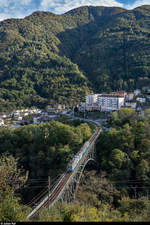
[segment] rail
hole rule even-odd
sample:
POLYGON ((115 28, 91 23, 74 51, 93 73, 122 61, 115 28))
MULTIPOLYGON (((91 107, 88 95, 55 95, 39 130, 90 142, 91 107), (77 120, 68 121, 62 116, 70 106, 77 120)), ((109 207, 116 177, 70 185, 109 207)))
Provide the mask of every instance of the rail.
MULTIPOLYGON (((70 173, 65 172, 65 173, 62 174, 56 183, 56 185, 51 189, 49 195, 48 193, 48 189, 46 196, 41 199, 39 203, 30 213, 27 217, 27 219, 32 220, 35 216, 43 207, 47 207, 48 205, 52 205, 51 206, 59 199, 65 188, 65 184, 66 186, 69 181, 69 178, 71 178, 74 172, 70 173)), ((97 139, 100 133, 100 129, 101 131, 99 124, 94 121, 88 120, 88 122, 94 123, 96 126, 96 130, 92 136, 90 137, 89 141, 90 145, 93 145, 97 139)), ((79 164, 76 169, 77 170, 79 166, 79 164)))

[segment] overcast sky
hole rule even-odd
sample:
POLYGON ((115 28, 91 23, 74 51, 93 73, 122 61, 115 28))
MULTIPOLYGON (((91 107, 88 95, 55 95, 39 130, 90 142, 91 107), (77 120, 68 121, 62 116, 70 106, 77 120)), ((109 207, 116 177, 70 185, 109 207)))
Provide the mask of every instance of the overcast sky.
POLYGON ((74 8, 87 5, 98 6, 116 6, 128 9, 132 9, 139 6, 144 5, 150 5, 150 0, 0 0, 0 21, 1 21, 8 18, 24 18, 24 17, 29 15, 33 12, 39 10, 44 11, 48 11, 57 14, 62 14, 74 8))

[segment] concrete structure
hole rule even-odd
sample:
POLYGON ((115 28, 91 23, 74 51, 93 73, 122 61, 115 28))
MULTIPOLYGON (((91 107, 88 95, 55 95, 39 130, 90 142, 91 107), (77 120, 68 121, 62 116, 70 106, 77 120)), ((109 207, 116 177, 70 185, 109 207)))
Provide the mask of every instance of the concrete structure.
POLYGON ((79 111, 84 112, 86 108, 86 103, 81 103, 79 107, 78 106, 79 111))
POLYGON ((134 102, 125 102, 125 106, 128 107, 135 109, 136 108, 136 104, 138 103, 134 102))
POLYGON ((86 105, 90 105, 94 103, 97 103, 97 101, 99 94, 90 94, 86 96, 86 105))
POLYGON ((101 108, 98 103, 97 101, 97 103, 89 104, 86 105, 86 110, 89 111, 94 111, 95 110, 100 111, 101 109, 101 108))
POLYGON ((126 100, 129 101, 133 100, 134 96, 134 93, 128 93, 126 96, 126 100))
POLYGON ((101 109, 101 108, 98 103, 97 101, 97 103, 93 103, 93 110, 95 110, 100 111, 101 109))
POLYGON ((123 91, 119 91, 117 92, 113 92, 110 94, 121 97, 126 97, 127 96, 127 92, 123 91))
POLYGON ((101 94, 90 94, 86 96, 86 109, 87 111, 91 111, 95 110, 94 107, 96 106, 97 109, 96 103, 97 105, 98 100, 98 96, 101 94))
POLYGON ((18 120, 22 120, 23 119, 22 116, 18 116, 17 119, 18 120))
POLYGON ((138 97, 135 99, 141 103, 145 103, 146 102, 146 98, 142 97, 138 97))
POLYGON ((135 96, 141 93, 141 90, 139 89, 138 89, 134 90, 134 92, 135 96))
MULTIPOLYGON (((81 158, 77 164, 76 168, 70 173, 65 172, 60 176, 57 181, 50 186, 48 186, 48 190, 39 195, 38 198, 33 198, 35 199, 31 201, 30 208, 32 204, 35 205, 36 203, 36 207, 31 211, 27 217, 27 219, 32 220, 39 213, 42 208, 47 207, 50 209, 55 203, 59 201, 68 203, 75 200, 76 194, 78 190, 80 181, 82 176, 82 174, 86 166, 89 162, 93 162, 96 163, 96 151, 95 146, 98 138, 100 134, 101 130, 98 126, 94 134, 90 137, 89 142, 89 146, 83 157, 81 157, 81 158)), ((95 124, 100 124, 96 122, 95 122, 95 124)))
POLYGON ((99 95, 98 98, 98 104, 100 108, 101 111, 109 111, 107 112, 111 111, 118 110, 123 106, 124 106, 124 100, 125 98, 120 96, 108 94, 102 94, 104 95, 99 95))
POLYGON ((39 117, 34 117, 33 120, 33 124, 39 124, 39 117))
POLYGON ((146 95, 146 97, 149 101, 150 99, 150 95, 146 95))
POLYGON ((4 126, 4 120, 0 119, 0 126, 4 126))

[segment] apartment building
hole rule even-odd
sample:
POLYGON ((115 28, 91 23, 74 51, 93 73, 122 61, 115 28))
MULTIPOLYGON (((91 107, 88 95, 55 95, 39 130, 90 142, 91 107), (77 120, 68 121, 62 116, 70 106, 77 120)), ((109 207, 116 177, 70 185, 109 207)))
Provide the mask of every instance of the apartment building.
POLYGON ((89 104, 97 103, 97 99, 99 94, 90 94, 86 96, 86 102, 87 106, 89 104))
POLYGON ((134 93, 130 92, 132 93, 128 93, 126 97, 127 102, 128 101, 132 101, 134 98, 134 93))
POLYGON ((124 99, 127 95, 127 92, 123 91, 116 91, 118 92, 113 92, 110 94, 117 96, 124 97, 124 99))
POLYGON ((137 97, 136 100, 141 103, 145 103, 146 102, 146 98, 144 97, 137 97))
POLYGON ((107 94, 103 94, 98 96, 98 100, 97 101, 100 108, 100 111, 109 111, 107 112, 111 111, 118 110, 123 106, 124 106, 124 102, 125 98, 124 96, 117 95, 107 94))
POLYGON ((134 95, 136 96, 140 94, 141 94, 141 90, 140 89, 136 89, 135 91, 134 89, 134 95))
POLYGON ((95 104, 97 104, 99 94, 90 94, 86 96, 86 110, 89 111, 93 111, 94 110, 95 104))

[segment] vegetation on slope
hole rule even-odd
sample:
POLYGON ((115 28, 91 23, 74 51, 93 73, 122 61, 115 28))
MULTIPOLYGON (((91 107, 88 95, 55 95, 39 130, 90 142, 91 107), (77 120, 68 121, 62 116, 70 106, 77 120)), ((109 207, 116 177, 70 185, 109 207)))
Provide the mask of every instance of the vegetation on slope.
POLYGON ((29 202, 33 198, 36 193, 39 193, 43 185, 43 189, 47 184, 48 175, 52 180, 56 180, 56 178, 66 170, 67 164, 73 157, 75 153, 79 150, 81 146, 91 135, 93 131, 91 127, 86 123, 81 122, 70 124, 64 124, 55 120, 50 122, 39 125, 30 125, 23 127, 17 128, 13 130, 9 128, 0 127, 0 155, 7 152, 15 157, 19 159, 18 162, 18 166, 23 166, 24 170, 29 171, 29 181, 26 186, 22 191, 25 203, 29 202), (42 182, 38 185, 38 180, 44 181, 42 182), (39 185, 39 190, 35 187, 39 185))
MULTIPOLYGON (((149 221, 149 210, 150 202, 149 198, 150 170, 149 158, 150 142, 150 109, 145 110, 145 117, 138 115, 133 109, 122 109, 117 112, 113 112, 109 122, 111 130, 101 133, 96 147, 97 151, 97 155, 98 171, 85 171, 84 175, 81 181, 76 197, 76 201, 69 204, 57 204, 49 210, 45 209, 36 217, 35 221, 116 221, 149 221)), ((47 179, 48 174, 53 178, 65 171, 68 162, 86 139, 91 135, 91 129, 87 124, 77 121, 71 122, 67 125, 60 122, 53 121, 40 125, 32 125, 25 127, 18 128, 12 131, 7 128, 0 128, 0 146, 1 150, 0 167, 1 172, 0 195, 2 202, 0 205, 2 220, 11 221, 15 218, 19 221, 26 220, 25 216, 30 208, 21 205, 16 195, 16 185, 24 183, 24 175, 20 174, 20 170, 17 173, 16 164, 19 168, 22 164, 27 172, 29 170, 29 179, 26 185, 27 189, 29 188, 31 194, 24 188, 17 192, 21 194, 23 203, 30 201, 32 196, 36 193, 34 188, 39 185, 36 179, 47 179), (18 165, 12 156, 9 156, 13 163, 9 167, 3 164, 10 162, 9 158, 3 158, 2 153, 6 153, 6 150, 10 154, 15 156, 15 158, 19 158, 18 165), (18 210, 14 213, 13 204, 15 204, 18 210), (6 210, 6 205, 10 207, 10 211, 6 210), (6 193, 11 188, 10 196, 6 193), (16 180, 11 179, 14 175, 15 174, 16 180), (13 203, 9 200, 13 198, 13 203)), ((40 185, 48 185, 44 183, 40 185)), ((37 193, 40 193, 38 188, 37 193)))
POLYGON ((57 15, 47 12, 42 12, 38 11, 23 19, 10 19, 0 22, 0 97, 1 111, 6 110, 11 110, 16 107, 35 105, 39 107, 44 107, 48 104, 52 104, 63 103, 71 105, 84 100, 86 94, 90 92, 96 92, 116 90, 132 90, 137 87, 142 87, 150 84, 150 60, 149 37, 150 35, 149 28, 150 6, 142 6, 130 11, 124 9, 113 7, 89 7, 85 6, 72 10, 62 15, 57 15))
POLYGON ((98 171, 85 171, 76 196, 76 201, 69 204, 57 204, 49 211, 45 208, 36 219, 38 221, 83 221, 116 222, 114 221, 127 222, 138 222, 142 221, 144 222, 149 221, 150 209, 149 211, 150 202, 149 198, 150 178, 150 165, 149 161, 150 147, 150 110, 146 110, 145 117, 138 115, 134 110, 126 108, 128 109, 122 109, 117 112, 113 112, 111 117, 109 123, 112 128, 110 131, 101 133, 96 147, 97 153, 98 171))
POLYGON ((13 157, 13 156, 5 154, 1 154, 3 155, 0 155, 0 221, 3 222, 18 222, 25 221, 28 214, 30 210, 30 208, 20 203, 21 201, 20 197, 16 196, 15 193, 16 190, 22 187, 22 185, 26 182, 27 178, 27 173, 25 176, 25 171, 21 169, 18 169, 18 160, 13 157))

